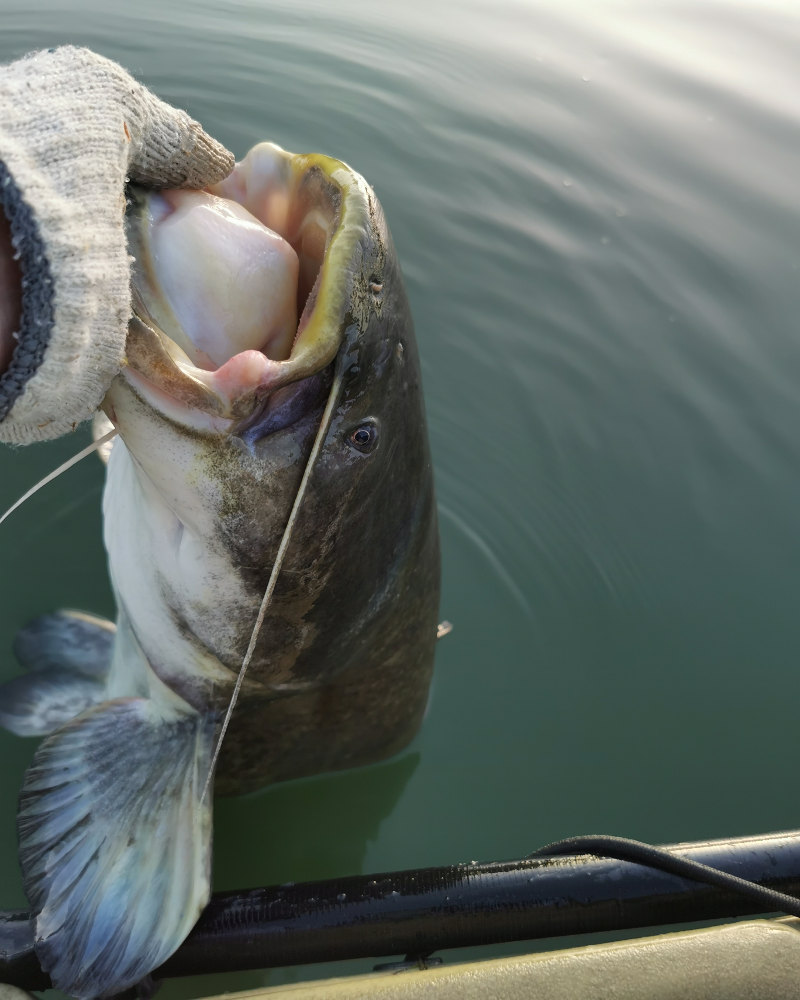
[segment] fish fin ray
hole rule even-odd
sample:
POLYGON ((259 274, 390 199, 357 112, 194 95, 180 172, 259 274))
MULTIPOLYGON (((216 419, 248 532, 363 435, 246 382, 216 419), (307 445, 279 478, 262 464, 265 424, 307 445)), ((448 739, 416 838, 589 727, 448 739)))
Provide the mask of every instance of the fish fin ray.
POLYGON ((108 672, 116 629, 113 623, 98 617, 72 610, 61 610, 54 613, 41 615, 24 626, 16 635, 13 648, 18 661, 30 671, 61 670, 98 678, 104 677, 108 672))
POLYGON ((35 917, 36 954, 56 987, 74 997, 85 998, 116 994, 138 982, 171 955, 190 931, 210 894, 211 797, 200 800, 213 742, 214 724, 187 706, 165 705, 152 699, 132 698, 107 702, 89 710, 45 740, 38 749, 27 772, 20 799, 19 822, 20 856, 24 883, 35 917))

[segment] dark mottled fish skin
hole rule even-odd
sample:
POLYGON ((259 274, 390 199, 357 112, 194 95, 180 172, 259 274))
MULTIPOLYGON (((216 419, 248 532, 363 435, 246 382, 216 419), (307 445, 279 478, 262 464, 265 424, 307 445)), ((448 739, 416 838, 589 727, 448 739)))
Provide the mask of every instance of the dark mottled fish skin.
MULTIPOLYGON (((215 783, 217 793, 241 793, 272 782, 369 763, 395 754, 414 737, 425 709, 434 656, 439 594, 439 543, 433 480, 414 328, 398 261, 379 203, 367 186, 362 228, 346 274, 348 308, 340 318, 340 349, 331 367, 342 373, 343 381, 333 419, 314 468, 275 591, 221 755, 215 783), (359 445, 359 431, 370 439, 359 445)), ((315 403, 290 424, 258 437, 258 421, 247 420, 239 433, 197 435, 192 443, 206 482, 224 484, 209 542, 221 550, 247 596, 226 607, 222 591, 206 609, 187 602, 161 581, 176 630, 225 666, 228 676, 210 685, 189 670, 174 675, 160 662, 158 645, 142 630, 136 635, 156 673, 199 711, 225 710, 317 430, 330 383, 330 371, 323 390, 311 395, 315 403), (217 623, 221 616, 229 627, 223 637, 217 623)), ((134 459, 146 465, 149 440, 188 434, 140 398, 128 383, 119 378, 109 397, 123 439, 134 459)), ((112 574, 123 603, 130 564, 115 566, 114 540, 127 526, 115 521, 114 504, 106 504, 106 527, 112 574)))
MULTIPOLYGON (((396 753, 415 735, 425 709, 436 640, 439 581, 439 545, 432 472, 415 335, 398 261, 378 201, 373 199, 359 270, 352 274, 353 296, 357 299, 337 362, 345 376, 340 402, 311 479, 274 598, 257 647, 252 676, 273 688, 271 700, 250 699, 238 708, 220 760, 216 788, 222 792, 247 790, 269 782, 368 763, 396 753), (365 428, 375 439, 361 451, 352 436, 365 428)), ((263 592, 274 555, 268 550, 254 579, 255 591, 263 592)))

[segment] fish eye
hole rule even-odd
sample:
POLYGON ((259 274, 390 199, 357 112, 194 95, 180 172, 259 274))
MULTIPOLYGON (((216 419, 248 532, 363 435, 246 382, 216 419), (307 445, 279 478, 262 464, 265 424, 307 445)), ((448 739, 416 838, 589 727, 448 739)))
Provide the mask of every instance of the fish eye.
POLYGON ((378 439, 378 428, 374 422, 370 421, 360 425, 349 434, 349 443, 357 450, 364 454, 374 449, 378 439))

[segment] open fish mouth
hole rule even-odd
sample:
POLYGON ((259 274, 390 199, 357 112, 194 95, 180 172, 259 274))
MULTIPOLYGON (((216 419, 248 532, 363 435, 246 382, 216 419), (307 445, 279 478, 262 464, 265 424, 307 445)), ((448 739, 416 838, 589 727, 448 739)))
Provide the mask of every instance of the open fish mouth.
POLYGON ((210 191, 133 192, 127 221, 130 250, 134 258, 133 305, 123 377, 144 400, 177 424, 212 432, 239 432, 257 419, 263 421, 270 396, 286 409, 298 394, 292 390, 275 395, 280 388, 316 376, 335 358, 354 313, 353 303, 367 295, 371 276, 361 273, 358 248, 371 212, 371 192, 362 178, 340 161, 322 155, 294 155, 269 142, 254 147, 228 178, 210 191))

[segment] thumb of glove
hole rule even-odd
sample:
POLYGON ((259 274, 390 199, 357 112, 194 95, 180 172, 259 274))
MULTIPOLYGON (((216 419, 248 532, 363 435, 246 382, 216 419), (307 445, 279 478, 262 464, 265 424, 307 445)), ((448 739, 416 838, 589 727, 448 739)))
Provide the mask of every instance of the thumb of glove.
POLYGON ((137 83, 125 104, 129 110, 129 119, 124 122, 125 138, 130 142, 129 161, 129 174, 131 179, 146 186, 159 188, 168 187, 201 188, 220 181, 232 171, 235 162, 233 154, 206 133, 199 124, 186 113, 163 102, 145 88, 137 83))

